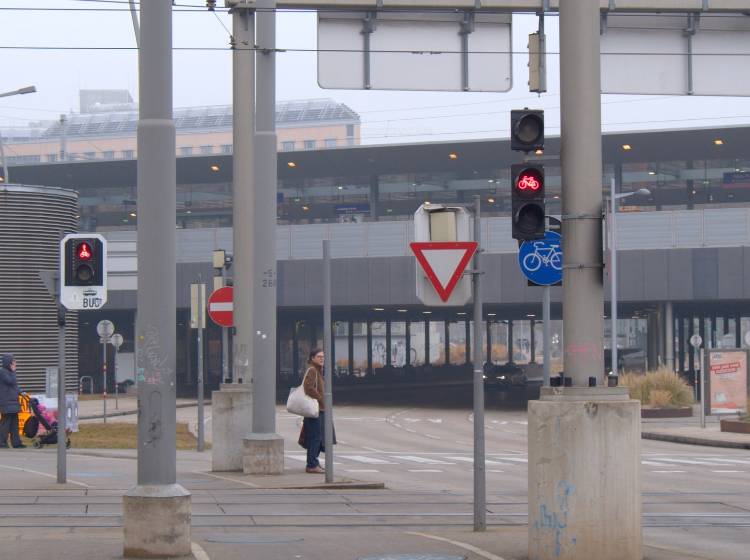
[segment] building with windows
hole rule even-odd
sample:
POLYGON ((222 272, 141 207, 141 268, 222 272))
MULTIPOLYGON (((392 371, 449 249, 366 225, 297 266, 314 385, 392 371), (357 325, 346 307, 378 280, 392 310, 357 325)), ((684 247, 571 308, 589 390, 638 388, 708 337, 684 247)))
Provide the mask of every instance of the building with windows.
MULTIPOLYGON (((80 114, 62 115, 59 120, 32 123, 26 127, 1 130, 8 164, 52 163, 66 161, 131 160, 137 157, 136 136, 137 108, 128 92, 123 90, 81 90, 80 95, 80 114)), ((360 120, 358 115, 344 104, 327 99, 278 102, 276 110, 278 149, 283 151, 327 149, 358 145, 360 141, 360 120)), ((178 157, 203 156, 232 154, 232 106, 227 105, 174 109, 178 157)))
MULTIPOLYGON (((361 146, 280 152, 278 161, 277 254, 279 262, 277 355, 280 393, 297 380, 309 348, 322 343, 321 240, 331 238, 334 286, 333 302, 335 383, 343 385, 407 380, 470 379, 471 335, 474 329, 469 308, 426 308, 415 298, 415 259, 409 254, 413 214, 420 204, 469 204, 475 194, 482 196, 485 280, 484 333, 485 367, 542 362, 541 291, 526 284, 517 265, 517 245, 510 232, 510 166, 524 157, 511 151, 507 139, 383 146, 361 146)), ((624 368, 641 369, 667 362, 691 380, 697 363, 687 340, 696 332, 715 346, 750 346, 750 154, 746 151, 750 127, 734 127, 607 134, 603 138, 603 190, 607 195, 612 177, 619 193, 647 187, 651 195, 629 197, 618 218, 619 266, 620 355, 624 368)), ((125 338, 124 353, 132 352, 136 294, 136 165, 130 160, 15 165, 11 174, 17 182, 72 188, 79 192, 79 229, 103 232, 111 243, 110 299, 102 311, 80 313, 80 375, 98 371, 100 350, 94 327, 99 319, 111 319, 125 338)), ((231 154, 194 155, 177 161, 178 203, 178 379, 181 391, 193 392, 196 376, 194 334, 189 327, 189 283, 214 275, 210 262, 213 248, 232 249, 231 154)), ((544 154, 527 156, 545 164, 548 214, 561 215, 559 138, 547 138, 544 154)), ((562 368, 561 289, 552 288, 552 371, 562 368)), ((220 382, 221 332, 213 325, 206 334, 207 378, 214 387, 220 382)))

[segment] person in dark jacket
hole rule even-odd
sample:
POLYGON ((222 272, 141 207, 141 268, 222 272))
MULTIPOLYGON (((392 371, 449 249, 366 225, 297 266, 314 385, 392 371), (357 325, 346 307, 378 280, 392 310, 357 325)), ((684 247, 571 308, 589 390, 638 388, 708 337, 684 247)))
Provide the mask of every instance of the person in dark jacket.
POLYGON ((16 362, 12 354, 3 354, 1 358, 0 367, 0 411, 1 415, 0 424, 0 448, 8 448, 8 436, 10 435, 11 443, 14 448, 22 448, 26 447, 22 442, 19 436, 18 415, 20 411, 19 399, 19 392, 16 375, 16 362))

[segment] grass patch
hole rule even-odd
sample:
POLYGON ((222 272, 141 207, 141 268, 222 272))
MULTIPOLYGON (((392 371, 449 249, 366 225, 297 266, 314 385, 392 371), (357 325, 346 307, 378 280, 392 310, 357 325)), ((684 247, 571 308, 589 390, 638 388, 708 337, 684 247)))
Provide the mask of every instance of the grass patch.
POLYGON ((630 398, 639 400, 643 406, 648 406, 654 408, 677 408, 689 406, 693 403, 692 389, 678 374, 666 367, 662 367, 654 371, 645 373, 627 373, 620 376, 619 385, 628 387, 630 398))
MULTIPOLYGON (((71 447, 81 449, 97 448, 102 449, 135 449, 137 441, 137 423, 109 422, 106 425, 102 423, 79 423, 79 432, 71 433, 71 447)), ((189 432, 187 424, 179 422, 176 426, 176 449, 181 450, 195 450, 197 445, 197 438, 189 432)), ((210 444, 205 443, 206 449, 210 449, 210 444)))

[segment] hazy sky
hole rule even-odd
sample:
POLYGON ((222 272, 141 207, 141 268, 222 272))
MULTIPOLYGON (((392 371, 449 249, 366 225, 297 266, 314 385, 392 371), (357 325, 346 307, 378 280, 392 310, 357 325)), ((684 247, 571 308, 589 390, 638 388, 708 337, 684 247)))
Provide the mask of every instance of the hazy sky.
MULTIPOLYGON (((78 89, 128 89, 137 100, 137 53, 127 0, 0 0, 0 42, 3 72, 0 78, 0 93, 33 84, 39 91, 34 94, 0 99, 0 127, 24 126, 28 121, 57 118, 60 113, 78 112, 78 89), (56 47, 52 51, 9 47, 56 47), (63 50, 72 47, 86 47, 94 50, 63 50), (61 7, 64 11, 43 10, 61 7)), ((382 143, 508 137, 508 110, 526 106, 545 109, 548 134, 559 134, 559 88, 557 55, 549 56, 548 93, 541 96, 527 92, 527 56, 514 57, 514 88, 506 93, 459 93, 323 90, 317 86, 315 52, 287 52, 278 54, 278 100, 328 97, 343 102, 362 116, 362 143, 382 143)), ((608 95, 603 97, 603 130, 625 130, 717 126, 750 122, 750 98, 712 98, 621 96, 608 95)), ((177 50, 174 56, 174 107, 231 104, 231 52, 227 50, 177 50)), ((231 18, 223 9, 211 14, 200 0, 181 0, 178 4, 195 8, 174 7, 174 46, 200 49, 228 47, 231 18)), ((316 49, 316 14, 308 13, 281 13, 278 17, 277 46, 288 49, 316 49)), ((536 16, 519 16, 514 19, 513 51, 525 51, 528 33, 536 29, 536 16)), ((548 50, 557 52, 557 18, 547 16, 548 50)))

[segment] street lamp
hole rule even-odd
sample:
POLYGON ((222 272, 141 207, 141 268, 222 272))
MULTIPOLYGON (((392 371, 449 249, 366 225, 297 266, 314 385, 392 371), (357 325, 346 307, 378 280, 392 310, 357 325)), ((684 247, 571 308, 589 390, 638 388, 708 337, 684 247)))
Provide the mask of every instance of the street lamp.
POLYGON ((611 360, 612 376, 618 377, 617 326, 617 261, 616 257, 617 245, 616 220, 617 206, 617 201, 621 199, 636 195, 648 196, 652 192, 648 189, 644 188, 631 192, 616 194, 616 182, 614 176, 611 181, 611 194, 610 198, 611 202, 611 235, 610 258, 611 298, 611 360))
MULTIPOLYGON (((8 97, 10 96, 27 94, 37 92, 36 87, 32 85, 15 90, 10 92, 0 93, 0 97, 8 97)), ((6 184, 10 183, 9 182, 9 175, 5 156, 2 138, 2 134, 0 131, 0 159, 2 159, 3 171, 3 179, 6 184)))

